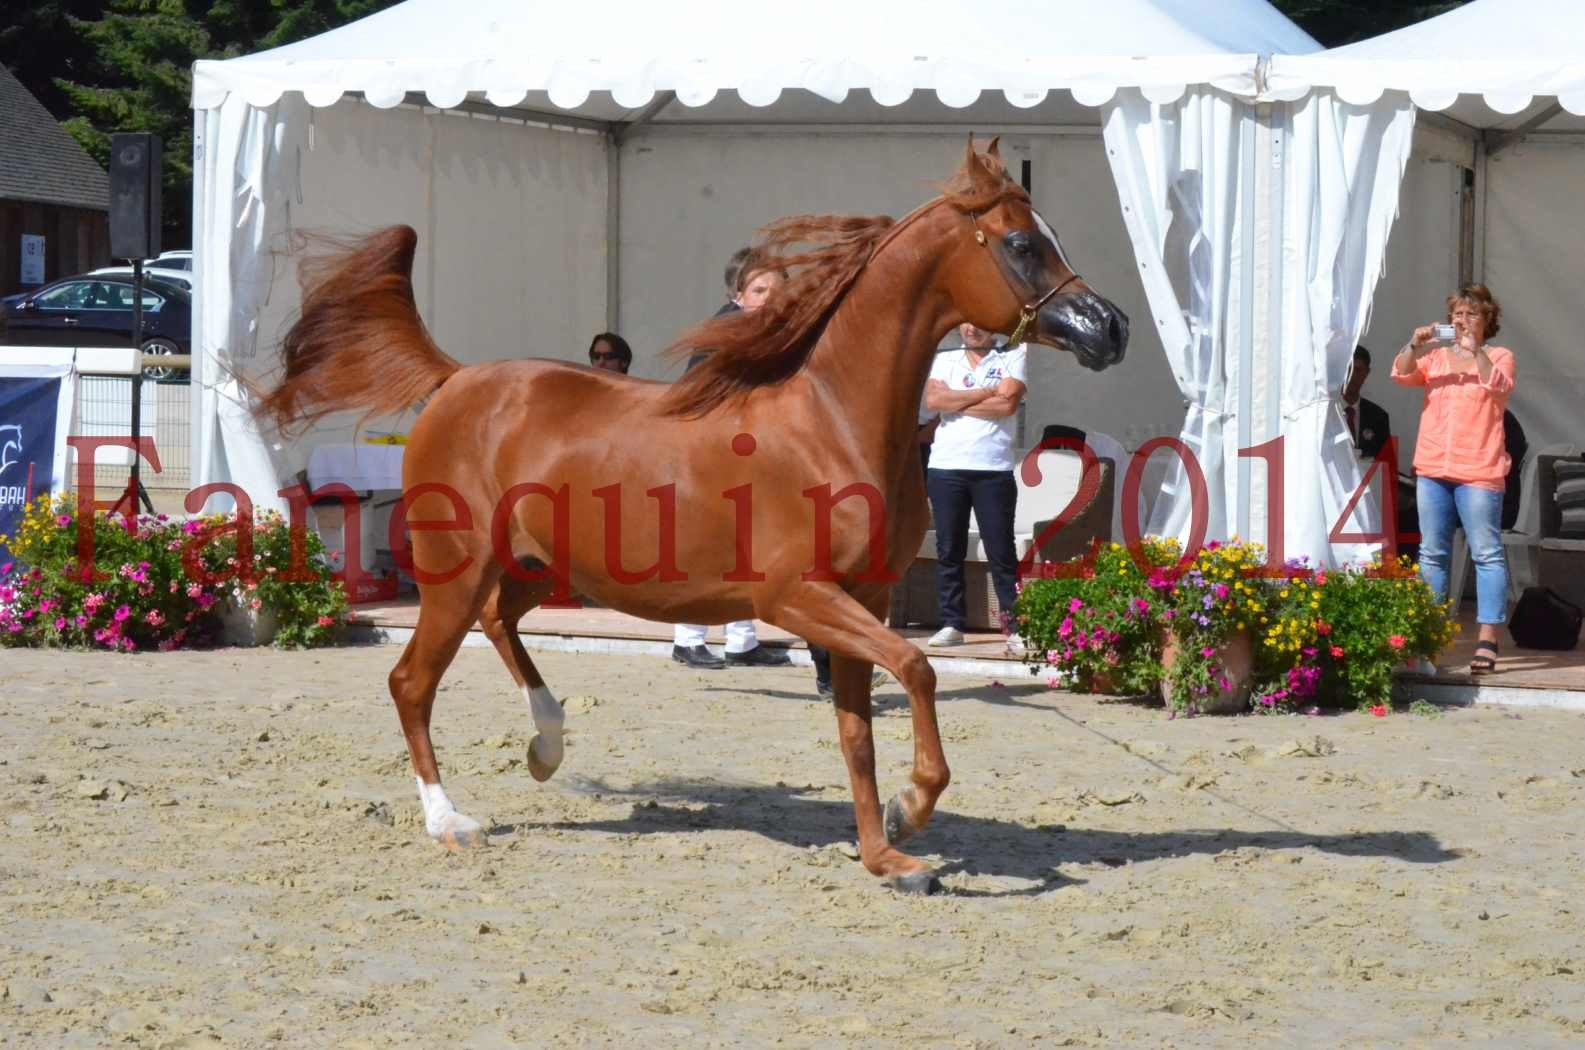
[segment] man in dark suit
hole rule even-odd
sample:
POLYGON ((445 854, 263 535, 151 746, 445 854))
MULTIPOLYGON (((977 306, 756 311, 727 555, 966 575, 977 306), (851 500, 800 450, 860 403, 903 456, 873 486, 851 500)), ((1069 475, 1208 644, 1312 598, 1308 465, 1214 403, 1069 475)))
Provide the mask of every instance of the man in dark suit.
POLYGON ((1374 459, 1384 446, 1390 435, 1389 414, 1379 405, 1360 396, 1371 369, 1371 355, 1365 347, 1357 345, 1349 373, 1342 390, 1344 413, 1351 439, 1360 458, 1370 460, 1374 459))

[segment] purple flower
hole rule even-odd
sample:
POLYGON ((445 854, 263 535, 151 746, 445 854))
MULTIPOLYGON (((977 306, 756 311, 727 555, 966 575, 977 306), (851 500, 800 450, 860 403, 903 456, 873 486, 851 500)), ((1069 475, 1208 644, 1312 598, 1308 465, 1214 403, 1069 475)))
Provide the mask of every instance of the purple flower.
POLYGON ((14 566, 14 562, 7 562, 3 565, 0 565, 0 576, 5 576, 10 574, 14 566))
POLYGON ((1202 604, 1204 609, 1209 610, 1213 608, 1213 599, 1211 595, 1207 594, 1202 598, 1202 604))
POLYGON ((1210 627, 1210 619, 1202 615, 1196 615, 1194 618, 1201 627, 1210 627))

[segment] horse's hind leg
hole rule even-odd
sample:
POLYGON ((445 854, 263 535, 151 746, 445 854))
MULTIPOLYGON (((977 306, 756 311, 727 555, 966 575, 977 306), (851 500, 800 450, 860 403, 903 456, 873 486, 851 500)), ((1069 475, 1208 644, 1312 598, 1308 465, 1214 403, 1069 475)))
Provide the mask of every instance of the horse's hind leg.
POLYGON ((555 581, 527 582, 504 573, 480 613, 479 622, 528 702, 537 732, 528 747, 527 760, 530 773, 538 781, 547 781, 558 768, 564 756, 563 728, 564 711, 538 672, 522 643, 517 628, 521 617, 548 597, 554 591, 555 581))
POLYGON ((436 688, 477 616, 493 581, 494 562, 478 558, 471 569, 443 586, 420 586, 420 615, 415 631, 390 675, 389 686, 408 745, 429 835, 450 849, 484 844, 483 830, 477 822, 457 811, 441 786, 438 766, 432 748, 429 729, 436 688))

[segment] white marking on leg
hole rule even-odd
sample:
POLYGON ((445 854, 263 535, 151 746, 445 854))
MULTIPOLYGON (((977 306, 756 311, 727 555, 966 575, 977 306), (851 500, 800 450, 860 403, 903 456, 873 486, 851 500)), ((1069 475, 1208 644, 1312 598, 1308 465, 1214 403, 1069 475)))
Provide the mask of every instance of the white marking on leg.
POLYGON ((465 834, 479 829, 481 825, 457 811, 440 784, 427 784, 415 776, 419 796, 424 810, 426 831, 432 838, 441 839, 447 835, 465 834))
POLYGON ((546 686, 524 689, 538 736, 531 744, 539 761, 552 770, 559 766, 564 754, 563 731, 565 715, 562 706, 546 686))

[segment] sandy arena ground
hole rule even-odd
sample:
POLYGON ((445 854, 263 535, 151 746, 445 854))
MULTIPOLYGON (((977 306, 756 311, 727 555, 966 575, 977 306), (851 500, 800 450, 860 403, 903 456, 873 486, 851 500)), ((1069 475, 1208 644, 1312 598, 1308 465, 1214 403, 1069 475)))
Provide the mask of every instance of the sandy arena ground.
MULTIPOLYGON (((1580 714, 1484 709, 1421 715, 1166 720, 1159 709, 1051 693, 1027 680, 943 679, 940 713, 955 780, 935 821, 913 848, 936 858, 950 892, 930 899, 895 896, 855 863, 849 793, 828 705, 815 701, 809 669, 694 672, 657 659, 541 655, 540 666, 569 709, 569 757, 553 782, 535 785, 522 762, 532 723, 492 650, 463 650, 437 702, 437 748, 453 799, 495 831, 489 849, 450 856, 428 842, 384 679, 397 649, 357 648, 308 655, 236 650, 155 657, 0 651, 0 807, 7 821, 0 865, 0 1042, 9 1047, 790 1046, 1579 1046, 1585 1039, 1580 837, 1585 775, 1580 714)), ((883 795, 903 784, 910 754, 906 705, 895 684, 880 690, 877 726, 883 795)))

